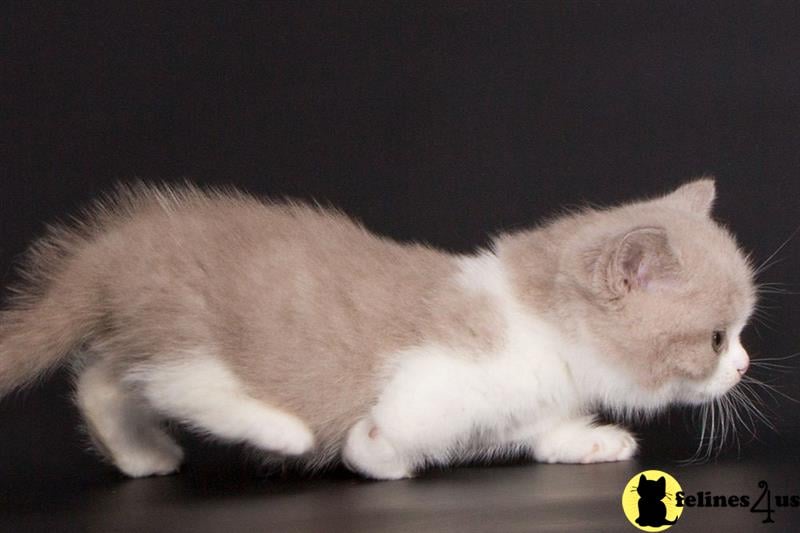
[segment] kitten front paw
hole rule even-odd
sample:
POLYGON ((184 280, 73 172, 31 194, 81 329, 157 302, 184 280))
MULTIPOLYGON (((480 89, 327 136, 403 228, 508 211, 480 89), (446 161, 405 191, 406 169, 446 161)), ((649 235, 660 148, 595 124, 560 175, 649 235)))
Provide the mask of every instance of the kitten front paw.
POLYGON ((537 443, 534 448, 535 458, 540 461, 550 463, 579 463, 584 464, 628 460, 634 456, 638 447, 636 440, 629 432, 619 427, 612 425, 595 426, 583 424, 577 424, 573 422, 556 428, 537 443))
POLYGON ((631 459, 637 451, 638 445, 634 437, 628 432, 616 426, 610 425, 596 427, 590 440, 591 444, 591 449, 582 458, 580 462, 586 464, 591 463, 620 461, 631 459))

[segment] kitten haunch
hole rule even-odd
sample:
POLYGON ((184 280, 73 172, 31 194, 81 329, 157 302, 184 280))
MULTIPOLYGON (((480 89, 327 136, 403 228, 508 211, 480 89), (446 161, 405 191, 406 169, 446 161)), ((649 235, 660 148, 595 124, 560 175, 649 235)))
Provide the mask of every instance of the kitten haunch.
POLYGON ((524 454, 546 462, 596 462, 629 459, 638 448, 634 437, 620 426, 595 424, 593 413, 601 406, 622 413, 653 411, 673 403, 698 404, 714 400, 733 388, 747 369, 749 359, 738 338, 756 303, 752 269, 728 232, 709 217, 716 190, 711 179, 692 181, 666 196, 605 209, 583 209, 531 229, 500 235, 489 249, 474 255, 451 255, 420 244, 402 244, 373 234, 340 213, 296 204, 270 203, 239 193, 142 186, 122 188, 73 227, 55 227, 32 247, 10 307, 0 314, 0 393, 7 392, 66 360, 75 368, 77 401, 97 449, 126 474, 140 476, 175 472, 183 453, 161 424, 174 419, 211 437, 248 443, 273 458, 293 460, 315 470, 342 461, 352 470, 379 479, 403 478, 431 463, 445 464, 469 458, 524 454))

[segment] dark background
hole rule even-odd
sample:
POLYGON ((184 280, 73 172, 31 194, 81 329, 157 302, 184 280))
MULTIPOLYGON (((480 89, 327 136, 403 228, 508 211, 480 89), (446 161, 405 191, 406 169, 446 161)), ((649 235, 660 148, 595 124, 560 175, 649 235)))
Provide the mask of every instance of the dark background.
MULTIPOLYGON (((84 3, 78 6, 4 1, 0 11, 0 282, 13 281, 13 262, 47 222, 67 217, 118 180, 194 181, 203 184, 233 184, 257 194, 311 198, 339 206, 374 230, 401 240, 421 240, 456 252, 485 244, 489 232, 529 224, 583 200, 603 204, 664 192, 691 176, 713 172, 718 178, 717 218, 728 224, 758 261, 765 259, 800 225, 800 12, 792 3, 644 2, 474 2, 84 3)), ((265 475, 240 449, 204 444, 184 435, 191 452, 181 477, 128 481, 86 453, 64 371, 33 389, 0 402, 0 530, 186 531, 307 530, 620 530, 627 527, 618 502, 624 485, 637 471, 655 466, 673 473, 688 491, 758 495, 757 481, 766 479, 775 493, 800 493, 798 404, 780 396, 764 398, 777 432, 758 424, 756 440, 743 431, 740 448, 727 447, 717 460, 688 467, 676 463, 693 452, 700 432, 686 412, 676 411, 638 427, 644 453, 637 462, 588 466, 511 465, 430 472, 410 481, 372 484, 339 471, 315 480, 284 474, 265 475)), ((745 341, 754 358, 787 356, 800 350, 800 295, 773 294, 765 302, 770 322, 748 330, 745 341)), ((763 517, 743 509, 687 509, 677 528, 755 529, 763 517)), ((800 238, 788 243, 761 281, 786 283, 785 290, 800 291, 800 238)), ((788 369, 753 372, 787 394, 799 397, 800 363, 787 358, 788 369)), ((790 530, 800 524, 800 508, 779 510, 768 530, 790 530)))

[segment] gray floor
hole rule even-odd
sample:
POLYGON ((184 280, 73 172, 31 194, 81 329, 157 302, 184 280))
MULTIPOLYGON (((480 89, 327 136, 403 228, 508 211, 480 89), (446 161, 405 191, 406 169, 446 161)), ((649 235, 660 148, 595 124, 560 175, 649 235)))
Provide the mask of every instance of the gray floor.
MULTIPOLYGON (((221 477, 189 471, 178 477, 140 480, 111 479, 107 473, 95 479, 52 479, 44 472, 34 480, 18 480, 27 487, 3 485, 3 510, 0 517, 2 531, 185 531, 190 532, 247 531, 439 531, 443 532, 530 531, 612 531, 633 530, 626 522, 620 506, 621 491, 630 477, 645 467, 636 463, 583 466, 537 465, 485 468, 464 468, 446 472, 431 472, 412 480, 393 482, 367 482, 349 478, 330 477, 313 480, 267 479, 221 477)), ((686 489, 710 490, 716 493, 759 495, 758 481, 766 478, 775 493, 799 492, 797 483, 786 475, 799 473, 796 462, 768 464, 754 462, 670 469, 686 489)), ((686 509, 678 524, 681 531, 750 531, 763 527, 770 531, 796 531, 800 524, 800 508, 777 509, 773 516, 774 524, 760 524, 765 515, 751 512, 747 508, 701 509, 686 509)))

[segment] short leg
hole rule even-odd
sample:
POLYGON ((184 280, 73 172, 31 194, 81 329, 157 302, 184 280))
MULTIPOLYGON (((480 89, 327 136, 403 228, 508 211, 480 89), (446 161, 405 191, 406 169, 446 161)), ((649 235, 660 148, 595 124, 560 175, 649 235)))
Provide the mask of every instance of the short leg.
POLYGON ((153 406, 166 417, 178 419, 194 428, 225 440, 244 442, 264 450, 289 455, 300 455, 310 451, 314 444, 314 437, 307 425, 295 416, 257 400, 247 394, 240 382, 222 363, 211 357, 192 358, 154 367, 146 372, 135 372, 133 380, 140 381, 141 392, 153 406))
POLYGON ((446 464, 461 453, 474 428, 472 416, 466 414, 458 401, 443 397, 435 398, 431 401, 424 400, 421 392, 415 397, 424 405, 413 405, 408 402, 383 401, 373 408, 370 414, 358 422, 349 430, 342 452, 342 460, 352 470, 374 479, 390 480, 411 477, 416 469, 427 464, 446 464))
POLYGON ((596 425, 592 416, 556 420, 551 420, 528 428, 526 439, 532 446, 534 456, 538 461, 550 463, 591 463, 620 461, 630 459, 637 450, 636 440, 629 432, 615 425, 596 425))
POLYGON ((367 415, 349 430, 342 451, 343 462, 352 470, 374 479, 398 479, 412 476, 417 468, 432 464, 444 465, 461 456, 482 423, 490 427, 492 422, 483 407, 487 401, 482 393, 482 376, 473 373, 473 367, 469 365, 465 368, 458 358, 442 357, 435 350, 419 358, 407 357, 407 367, 402 367, 384 388, 377 402, 367 415), (454 383, 461 382, 460 386, 443 383, 442 376, 449 376, 454 383))
POLYGON ((157 416, 145 403, 119 382, 103 362, 98 362, 84 369, 77 381, 76 400, 86 421, 89 433, 99 451, 105 455, 124 473, 133 477, 170 474, 178 470, 183 458, 182 450, 161 427, 157 416))

